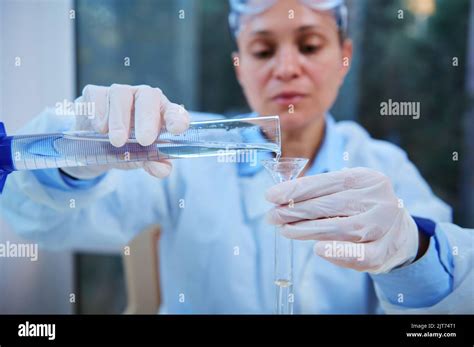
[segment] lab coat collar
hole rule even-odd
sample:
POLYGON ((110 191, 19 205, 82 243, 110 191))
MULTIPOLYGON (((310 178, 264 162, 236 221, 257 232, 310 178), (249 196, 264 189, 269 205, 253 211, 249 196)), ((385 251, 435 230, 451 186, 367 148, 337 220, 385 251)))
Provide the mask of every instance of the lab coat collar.
POLYGON ((315 156, 312 165, 306 173, 306 176, 316 175, 322 173, 340 170, 345 166, 343 158, 344 156, 345 141, 341 135, 336 132, 336 122, 331 114, 327 114, 326 117, 324 139, 318 152, 315 156))

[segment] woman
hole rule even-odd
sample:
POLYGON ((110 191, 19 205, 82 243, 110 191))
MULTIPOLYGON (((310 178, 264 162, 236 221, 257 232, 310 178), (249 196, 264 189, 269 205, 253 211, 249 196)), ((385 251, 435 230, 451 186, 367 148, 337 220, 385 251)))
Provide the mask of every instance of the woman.
MULTIPOLYGON (((16 173, 5 186, 4 213, 20 234, 50 247, 102 248, 112 243, 122 246, 147 225, 159 223, 163 230, 160 246, 160 271, 164 301, 163 313, 272 313, 274 304, 273 265, 273 227, 266 222, 281 224, 284 236, 295 239, 295 313, 459 312, 471 309, 463 296, 469 289, 469 260, 471 256, 467 233, 440 223, 450 221, 450 208, 436 197, 402 150, 386 142, 374 140, 354 122, 336 123, 328 113, 347 74, 353 47, 345 32, 345 8, 342 0, 232 1, 231 25, 236 35, 238 50, 233 56, 237 76, 253 112, 264 115, 279 114, 282 121, 282 156, 311 158, 304 177, 266 189, 272 184, 261 166, 219 163, 211 158, 173 162, 173 173, 165 181, 157 180, 170 174, 172 166, 168 161, 123 165, 114 168, 143 170, 113 170, 109 167, 77 168, 16 173), (467 256, 462 258, 451 255, 450 247, 459 247, 467 256), (363 251, 355 256, 342 251, 358 245, 363 251)), ((133 124, 139 144, 148 145, 154 141, 162 124, 173 133, 183 132, 189 125, 189 113, 168 100, 158 88, 113 85, 109 87, 87 86, 78 101, 95 103, 95 118, 77 117, 76 129, 91 129, 108 134, 112 144, 120 148, 124 143, 133 124)), ((71 130, 75 125, 47 111, 29 125, 37 131, 71 130)), ((213 116, 193 114, 191 118, 208 118, 213 116)))

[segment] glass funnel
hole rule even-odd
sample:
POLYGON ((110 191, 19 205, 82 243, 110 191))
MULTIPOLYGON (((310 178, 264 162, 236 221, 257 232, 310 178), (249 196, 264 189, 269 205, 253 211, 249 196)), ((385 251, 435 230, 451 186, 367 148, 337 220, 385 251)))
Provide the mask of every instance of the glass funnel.
MULTIPOLYGON (((275 256, 274 260, 275 272, 274 282, 276 286, 276 297, 275 314, 293 314, 293 305, 294 301, 293 286, 293 241, 281 235, 280 229, 277 225, 275 228, 275 256)), ((296 179, 300 174, 308 162, 308 159, 300 158, 279 158, 273 159, 263 160, 262 164, 271 175, 275 183, 279 183, 296 179)), ((287 203, 291 204, 291 200, 287 203)))

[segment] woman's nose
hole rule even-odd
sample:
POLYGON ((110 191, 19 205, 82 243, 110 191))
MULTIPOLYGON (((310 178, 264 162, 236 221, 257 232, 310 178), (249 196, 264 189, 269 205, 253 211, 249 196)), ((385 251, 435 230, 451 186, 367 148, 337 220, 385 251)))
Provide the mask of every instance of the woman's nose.
POLYGON ((275 72, 275 77, 281 80, 285 81, 293 79, 299 77, 301 74, 301 66, 299 60, 299 52, 295 52, 294 50, 285 50, 278 53, 276 61, 275 72))

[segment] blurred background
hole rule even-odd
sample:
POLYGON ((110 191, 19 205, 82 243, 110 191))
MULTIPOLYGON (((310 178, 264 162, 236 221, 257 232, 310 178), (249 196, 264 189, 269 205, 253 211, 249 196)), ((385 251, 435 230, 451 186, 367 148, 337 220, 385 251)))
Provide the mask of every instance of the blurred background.
MULTIPOLYGON (((34 0, 30 1, 2 0, 0 4, 0 53, 2 77, 0 81, 0 117, 13 131, 45 107, 79 95, 86 84, 109 85, 114 83, 159 85, 173 102, 184 104, 188 110, 233 115, 249 111, 235 76, 230 56, 235 46, 227 26, 228 2, 221 0, 34 0), (24 56, 24 69, 15 68, 13 63, 16 56, 24 56)), ((474 227, 474 65, 474 0, 349 0, 350 18, 350 35, 356 45, 353 66, 332 113, 339 120, 354 120, 362 124, 375 138, 386 139, 402 147, 438 195, 453 207, 455 222, 466 227, 474 227), (380 103, 389 100, 421 102, 421 118, 417 120, 405 117, 381 118, 380 103)), ((120 250, 115 253, 108 250, 106 254, 85 252, 67 253, 44 252, 41 262, 34 263, 0 260, 0 313, 74 312, 79 313, 122 313, 126 305, 124 274, 120 250), (70 293, 76 293, 76 303, 67 300, 70 293)), ((0 221, 0 241, 15 239, 14 233, 0 221)))

